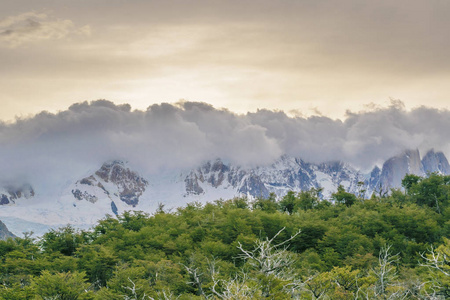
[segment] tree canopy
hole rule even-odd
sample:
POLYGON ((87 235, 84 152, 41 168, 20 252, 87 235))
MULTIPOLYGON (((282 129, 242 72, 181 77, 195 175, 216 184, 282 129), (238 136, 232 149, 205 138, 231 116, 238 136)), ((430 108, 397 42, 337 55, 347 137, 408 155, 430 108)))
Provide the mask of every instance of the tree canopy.
POLYGON ((450 294, 449 264, 450 250, 450 204, 449 197, 450 176, 431 174, 424 178, 408 174, 403 181, 404 190, 392 190, 390 194, 367 199, 348 193, 341 185, 333 196, 333 202, 321 200, 318 188, 298 193, 290 192, 279 201, 272 195, 267 199, 254 199, 238 198, 205 204, 192 203, 168 213, 162 206, 153 216, 142 212, 127 212, 117 217, 111 216, 99 221, 91 230, 79 230, 69 226, 49 231, 38 239, 28 234, 23 238, 12 238, 0 242, 0 299, 447 299, 450 294))

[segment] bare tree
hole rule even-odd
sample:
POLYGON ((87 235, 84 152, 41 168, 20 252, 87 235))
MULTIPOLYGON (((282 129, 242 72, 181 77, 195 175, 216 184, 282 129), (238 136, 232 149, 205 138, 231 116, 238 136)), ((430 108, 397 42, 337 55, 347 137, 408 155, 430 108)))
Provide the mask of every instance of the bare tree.
POLYGON ((214 296, 220 299, 227 300, 240 300, 253 299, 258 298, 258 294, 260 290, 260 286, 251 280, 246 273, 237 274, 234 278, 227 280, 217 279, 218 271, 215 266, 214 260, 210 265, 211 275, 213 283, 211 290, 214 296))
POLYGON ((183 265, 188 273, 191 277, 191 281, 187 282, 187 283, 192 285, 198 289, 198 294, 202 296, 203 296, 206 300, 207 296, 204 291, 202 286, 203 284, 203 280, 204 274, 198 267, 194 267, 183 265))
POLYGON ((287 249, 288 243, 294 239, 300 232, 300 230, 290 237, 282 242, 274 244, 275 239, 286 229, 283 226, 271 239, 267 238, 263 240, 259 239, 255 241, 254 249, 250 250, 245 249, 243 245, 239 242, 237 247, 242 253, 238 256, 245 260, 250 268, 249 273, 241 272, 237 274, 232 278, 224 279, 219 278, 219 271, 216 266, 215 260, 208 261, 208 268, 209 274, 198 267, 196 263, 192 261, 189 266, 183 265, 191 279, 188 283, 196 287, 199 295, 206 299, 221 299, 228 300, 237 299, 241 300, 248 299, 260 299, 270 296, 270 286, 275 281, 283 283, 283 292, 293 295, 298 294, 298 290, 304 285, 301 281, 295 278, 295 273, 293 269, 294 257, 287 249), (209 289, 211 293, 206 293, 204 286, 206 279, 212 283, 209 289))
POLYGON ((428 255, 423 254, 422 252, 421 256, 425 261, 425 263, 422 263, 421 266, 425 266, 431 269, 437 270, 439 272, 446 276, 450 276, 450 249, 445 249, 444 247, 440 248, 439 247, 436 251, 432 246, 429 251, 428 255))
POLYGON ((265 281, 261 286, 262 292, 262 297, 269 297, 270 293, 269 288, 272 283, 277 280, 285 281, 284 288, 285 292, 292 294, 303 286, 302 285, 301 281, 296 279, 296 275, 293 269, 294 257, 287 249, 289 245, 288 243, 294 239, 301 231, 299 230, 289 238, 277 244, 274 244, 275 239, 286 229, 283 226, 271 239, 267 238, 264 240, 259 239, 255 241, 255 245, 253 250, 246 250, 240 242, 238 244, 238 249, 242 251, 240 258, 246 260, 251 268, 262 276, 265 281))
POLYGON ((375 290, 377 295, 382 295, 386 294, 386 288, 391 285, 393 281, 397 276, 397 272, 394 264, 398 261, 398 254, 393 255, 390 253, 391 245, 386 245, 381 248, 379 255, 379 260, 378 258, 379 263, 377 267, 372 270, 377 279, 377 284, 376 282, 375 290))
POLYGON ((399 259, 399 254, 392 255, 391 252, 392 245, 384 245, 380 250, 378 262, 378 266, 372 269, 372 273, 376 279, 376 283, 372 290, 372 293, 366 293, 364 298, 368 299, 399 300, 410 299, 410 291, 404 286, 396 280, 398 276, 396 266, 395 266, 399 259))
POLYGON ((274 241, 286 227, 284 227, 276 233, 271 239, 267 238, 264 240, 259 240, 255 241, 255 246, 253 250, 246 250, 240 242, 238 244, 238 249, 240 249, 242 253, 240 257, 248 261, 249 264, 257 271, 265 275, 273 275, 278 278, 286 280, 293 279, 292 265, 294 261, 293 257, 287 250, 288 246, 287 244, 295 238, 301 231, 297 231, 294 235, 282 242, 277 244, 273 244, 274 241))
POLYGON ((130 280, 131 286, 122 286, 125 290, 129 290, 131 294, 131 296, 126 295, 122 296, 124 297, 124 300, 146 300, 144 299, 154 300, 154 299, 144 293, 142 297, 143 298, 138 298, 137 291, 140 289, 138 288, 137 288, 135 283, 129 278, 128 279, 129 282, 130 280))
POLYGON ((421 266, 425 266, 431 271, 432 275, 432 280, 431 289, 434 295, 444 297, 441 299, 446 299, 450 298, 450 239, 444 239, 444 244, 435 249, 431 247, 427 254, 423 253, 421 255, 425 262, 420 264, 421 266))
MULTIPOLYGON (((141 288, 136 287, 136 284, 129 277, 128 280, 131 284, 131 286, 122 286, 123 289, 130 291, 131 295, 132 296, 124 295, 123 294, 124 300, 147 300, 145 299, 152 300, 156 300, 156 299, 152 297, 147 295, 144 293, 141 298, 138 295, 138 290, 141 288)), ((164 291, 158 292, 158 300, 168 300, 179 299, 172 294, 174 293, 169 292, 162 290, 164 291)))

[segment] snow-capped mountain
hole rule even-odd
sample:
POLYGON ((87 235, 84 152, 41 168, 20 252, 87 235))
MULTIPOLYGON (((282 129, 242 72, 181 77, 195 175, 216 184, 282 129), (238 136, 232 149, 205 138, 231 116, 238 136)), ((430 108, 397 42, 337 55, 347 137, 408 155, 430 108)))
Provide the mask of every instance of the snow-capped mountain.
POLYGON ((205 194, 205 186, 217 188, 222 187, 235 190, 237 195, 244 195, 250 197, 266 197, 271 193, 281 197, 291 190, 297 192, 314 188, 322 188, 322 196, 329 199, 341 184, 349 192, 357 194, 361 189, 365 189, 365 196, 369 197, 375 191, 387 192, 392 188, 400 188, 403 177, 407 174, 412 174, 423 176, 431 172, 436 172, 442 174, 450 174, 450 166, 447 159, 443 153, 430 150, 421 160, 419 150, 407 150, 402 153, 387 160, 383 165, 381 169, 376 165, 369 174, 364 174, 357 170, 347 163, 338 161, 315 164, 306 162, 299 158, 283 156, 272 165, 246 169, 238 166, 226 164, 219 159, 213 162, 208 162, 197 169, 190 172, 185 179, 187 194, 201 195, 205 194))
POLYGON ((381 171, 377 166, 373 169, 366 183, 367 190, 371 193, 375 191, 386 193, 392 188, 397 188, 401 187, 401 181, 406 174, 414 174, 420 176, 424 176, 428 173, 435 172, 439 174, 450 174, 450 166, 448 161, 443 152, 436 152, 433 150, 428 151, 425 156, 421 159, 420 154, 418 150, 406 150, 401 154, 387 160, 383 165, 381 171))
POLYGON ((374 192, 387 192, 391 188, 401 187, 401 179, 407 174, 426 175, 427 172, 437 172, 443 174, 450 174, 450 166, 446 157, 442 152, 429 151, 421 160, 419 150, 408 150, 387 160, 381 168, 375 166, 369 174, 363 174, 345 162, 326 162, 318 164, 306 162, 300 158, 283 156, 270 165, 251 167, 237 166, 219 159, 208 161, 195 169, 162 171, 157 174, 149 174, 144 170, 120 160, 109 161, 62 187, 57 186, 51 191, 34 190, 31 184, 23 184, 15 188, 10 185, 0 190, 0 218, 14 234, 19 235, 24 231, 33 231, 40 235, 50 228, 72 224, 77 227, 88 228, 106 215, 118 215, 128 210, 137 210, 151 213, 155 211, 160 204, 164 204, 166 209, 172 209, 194 201, 203 203, 220 199, 227 199, 239 196, 245 196, 250 198, 267 197, 272 193, 281 198, 290 190, 297 192, 314 188, 322 188, 322 198, 329 199, 341 184, 348 192, 359 194, 365 189, 365 196, 369 197, 374 192))
POLYGON ((17 186, 11 185, 7 185, 4 187, 0 189, 0 205, 13 204, 18 199, 25 198, 27 199, 33 197, 35 193, 33 189, 30 184, 22 184, 24 185, 17 186))
POLYGON ((343 185, 348 190, 355 190, 358 182, 363 179, 359 172, 349 165, 342 162, 331 162, 319 164, 315 164, 307 163, 298 158, 284 156, 271 165, 252 168, 244 168, 230 164, 226 164, 219 159, 213 162, 207 162, 201 167, 190 172, 185 179, 187 194, 193 194, 198 195, 205 194, 204 188, 206 184, 215 188, 222 187, 235 190, 236 196, 243 195, 252 198, 262 197, 267 198, 271 192, 280 197, 284 196, 290 190, 296 191, 307 190, 314 188, 323 188, 323 195, 328 197, 336 190, 339 185, 343 185))
POLYGON ((96 203, 99 198, 110 198, 112 207, 116 207, 115 201, 121 201, 133 207, 135 207, 139 202, 139 198, 143 193, 148 185, 148 181, 135 172, 126 167, 124 162, 117 160, 105 163, 104 163, 101 168, 91 175, 76 182, 74 187, 71 191, 74 197, 78 200, 85 200, 92 203, 96 203))
POLYGON ((250 169, 244 169, 240 167, 224 163, 222 160, 218 159, 212 162, 208 161, 202 166, 192 171, 186 176, 184 180, 186 187, 186 195, 200 195, 205 194, 205 185, 216 188, 233 189, 238 195, 242 194, 260 197, 269 197, 269 191, 254 170, 250 169))

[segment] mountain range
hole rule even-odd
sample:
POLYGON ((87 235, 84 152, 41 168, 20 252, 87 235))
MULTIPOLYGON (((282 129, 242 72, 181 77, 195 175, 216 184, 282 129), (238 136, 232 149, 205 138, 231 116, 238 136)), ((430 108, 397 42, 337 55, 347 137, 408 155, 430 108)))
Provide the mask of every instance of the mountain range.
POLYGON ((285 155, 270 165, 251 167, 240 166, 218 159, 206 162, 194 169, 162 171, 157 174, 150 174, 122 160, 113 160, 105 162, 97 169, 64 186, 56 186, 50 191, 35 190, 31 182, 4 185, 0 190, 0 218, 16 236, 31 231, 39 235, 52 228, 70 224, 82 228, 88 228, 106 215, 118 215, 127 210, 136 210, 152 213, 161 205, 170 210, 194 201, 202 203, 222 199, 244 196, 251 199, 259 197, 267 198, 272 192, 279 198, 291 190, 297 192, 314 188, 321 188, 321 198, 329 199, 341 184, 349 192, 370 197, 373 193, 382 194, 388 193, 391 188, 400 188, 403 177, 407 174, 425 175, 430 172, 450 175, 450 165, 443 152, 428 151, 422 158, 418 150, 407 150, 402 153, 385 161, 381 167, 375 166, 369 173, 362 173, 347 163, 340 161, 317 163, 306 162, 300 158, 285 155))

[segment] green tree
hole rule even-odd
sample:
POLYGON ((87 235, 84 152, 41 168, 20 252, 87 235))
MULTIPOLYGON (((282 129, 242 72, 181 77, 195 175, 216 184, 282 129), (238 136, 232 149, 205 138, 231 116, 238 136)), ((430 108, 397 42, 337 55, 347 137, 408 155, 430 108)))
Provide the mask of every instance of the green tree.
POLYGON ((270 193, 269 197, 267 198, 258 198, 254 201, 253 205, 253 209, 257 209, 265 212, 272 213, 276 212, 278 210, 279 206, 279 205, 276 200, 276 196, 274 193, 270 193))
POLYGON ((296 196, 294 191, 291 190, 283 197, 279 204, 282 211, 286 211, 287 213, 292 214, 293 213, 298 200, 296 196))
POLYGON ((448 175, 445 176, 434 173, 430 173, 427 178, 422 178, 418 179, 410 184, 407 192, 411 197, 414 202, 420 205, 425 205, 430 207, 437 211, 438 213, 442 213, 443 209, 449 206, 450 202, 450 176, 448 175))
POLYGON ((48 253, 53 252, 59 252, 65 255, 70 256, 74 254, 77 248, 83 244, 84 240, 81 234, 72 226, 68 225, 57 230, 52 229, 43 235, 40 244, 44 251, 48 253))
POLYGON ((420 176, 413 174, 406 174, 401 183, 407 194, 408 194, 412 193, 411 188, 416 185, 420 182, 422 178, 420 176))
POLYGON ((99 245, 83 245, 75 254, 79 257, 78 262, 79 270, 85 271, 88 278, 91 283, 92 283, 98 288, 106 285, 107 280, 112 276, 114 269, 115 265, 117 264, 118 260, 113 251, 105 246, 99 245))
POLYGON ((357 199, 357 198, 354 194, 346 192, 344 187, 341 185, 339 185, 337 191, 337 192, 332 194, 332 198, 336 201, 336 203, 345 205, 345 206, 349 207, 356 203, 357 199))
POLYGON ((307 210, 315 208, 318 205, 319 201, 319 196, 322 190, 322 188, 311 188, 310 190, 306 191, 301 191, 298 195, 298 201, 296 205, 298 209, 307 210))
POLYGON ((38 299, 59 299, 64 300, 93 299, 93 294, 89 290, 90 284, 86 282, 85 274, 84 272, 64 273, 58 273, 52 274, 48 271, 43 271, 40 276, 33 280, 32 286, 34 289, 38 299))

